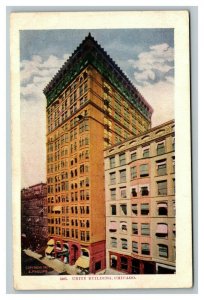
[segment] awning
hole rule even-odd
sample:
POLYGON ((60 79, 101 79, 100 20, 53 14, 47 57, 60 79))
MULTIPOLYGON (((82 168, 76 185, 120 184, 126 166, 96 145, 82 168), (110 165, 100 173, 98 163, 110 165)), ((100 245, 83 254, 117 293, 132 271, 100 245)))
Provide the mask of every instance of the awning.
POLYGON ((113 259, 117 260, 117 256, 116 255, 112 255, 111 253, 111 257, 110 255, 111 259, 113 259))
POLYGON ((85 257, 82 256, 78 258, 75 264, 77 266, 85 269, 89 268, 89 259, 88 259, 85 257))
POLYGON ((50 253, 54 250, 54 246, 48 246, 45 251, 47 255, 48 254, 52 254, 50 253))
POLYGON ((110 222, 109 225, 109 230, 117 230, 117 223, 115 222, 110 222))
POLYGON ((167 234, 168 232, 168 226, 165 224, 158 224, 157 227, 156 233, 158 233, 167 234))
POLYGON ((49 246, 54 246, 54 239, 50 239, 47 244, 49 246))
POLYGON ((61 211, 61 206, 54 206, 53 209, 53 211, 61 211))
POLYGON ((127 228, 127 222, 122 221, 121 223, 120 221, 120 226, 121 230, 124 226, 127 228))
POLYGON ((167 204, 165 203, 158 203, 158 208, 167 208, 167 204))

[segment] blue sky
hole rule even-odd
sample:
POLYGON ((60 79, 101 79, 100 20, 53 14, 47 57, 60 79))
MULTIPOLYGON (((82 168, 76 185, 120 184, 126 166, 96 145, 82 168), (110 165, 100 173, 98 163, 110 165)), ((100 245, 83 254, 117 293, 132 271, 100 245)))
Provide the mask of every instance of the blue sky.
POLYGON ((89 32, 90 32, 98 42, 108 53, 123 70, 133 82, 137 83, 134 79, 134 70, 131 64, 126 62, 129 60, 133 60, 137 59, 139 54, 148 51, 151 46, 155 45, 166 44, 173 49, 174 45, 174 36, 173 29, 118 29, 112 30, 108 29, 100 30, 85 30, 25 30, 21 32, 20 51, 20 56, 21 60, 31 60, 33 56, 39 55, 45 62, 51 54, 52 55, 63 59, 65 53, 71 54, 89 32))
POLYGON ((21 31, 20 35, 21 87, 21 125, 22 163, 22 186, 27 186, 41 181, 45 181, 45 163, 46 159, 45 154, 46 128, 45 116, 46 100, 42 91, 47 84, 89 32, 113 59, 129 78, 142 94, 146 100, 150 103, 154 110, 152 121, 153 126, 160 124, 173 118, 174 114, 173 102, 174 100, 174 34, 173 29, 110 29, 90 30, 29 30, 21 31))

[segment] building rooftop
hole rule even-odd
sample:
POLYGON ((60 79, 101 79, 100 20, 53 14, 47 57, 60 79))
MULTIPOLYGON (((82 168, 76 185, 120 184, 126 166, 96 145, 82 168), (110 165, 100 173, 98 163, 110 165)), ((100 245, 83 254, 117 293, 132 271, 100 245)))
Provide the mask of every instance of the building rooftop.
MULTIPOLYGON (((156 139, 160 137, 159 133, 164 134, 164 131, 161 129, 167 126, 172 126, 172 130, 173 132, 173 127, 175 123, 175 120, 173 119, 166 122, 152 128, 138 135, 136 135, 133 137, 127 139, 104 149, 104 157, 106 157, 110 156, 114 153, 116 153, 124 150, 123 147, 128 146, 128 148, 134 147, 137 144, 144 144, 149 142, 152 138, 149 135, 154 132, 158 133, 157 134, 153 136, 153 139, 156 139), (147 138, 149 139, 145 139, 145 137, 147 138)), ((167 131, 165 131, 165 134, 167 134, 167 131)))
POLYGON ((65 88, 87 65, 91 64, 113 85, 123 94, 125 98, 129 100, 146 118, 150 119, 153 112, 153 108, 150 105, 144 98, 133 84, 120 68, 107 53, 89 33, 72 54, 68 60, 67 60, 48 84, 43 91, 47 99, 48 106, 56 99, 65 88))

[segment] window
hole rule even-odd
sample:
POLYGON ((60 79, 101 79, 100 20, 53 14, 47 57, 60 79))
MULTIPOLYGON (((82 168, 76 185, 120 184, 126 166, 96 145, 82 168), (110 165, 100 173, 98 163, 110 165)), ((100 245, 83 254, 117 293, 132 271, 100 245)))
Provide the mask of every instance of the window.
POLYGON ((175 151, 175 137, 172 137, 172 150, 175 151))
POLYGON ((127 239, 121 239, 121 245, 122 249, 126 250, 127 249, 128 249, 127 243, 127 239))
POLYGON ((117 238, 113 237, 111 237, 110 240, 110 244, 112 248, 117 248, 117 238))
POLYGON ((175 239, 176 235, 176 226, 177 225, 173 224, 173 236, 175 239))
POLYGON ((157 161, 157 175, 159 176, 166 175, 167 172, 166 167, 166 160, 164 159, 165 160, 161 160, 157 161))
POLYGON ((150 235, 150 224, 148 223, 144 224, 141 224, 141 234, 144 235, 150 235))
POLYGON ((172 182, 172 192, 174 196, 175 193, 175 179, 173 179, 172 182))
POLYGON ((121 198, 125 199, 126 198, 127 198, 126 188, 121 188, 120 191, 121 198))
POLYGON ((126 233, 127 231, 127 223, 128 222, 122 221, 120 223, 120 228, 122 231, 122 232, 126 233))
POLYGON ((110 192, 111 200, 116 200, 116 189, 111 189, 110 192))
POLYGON ((89 241, 90 239, 90 234, 88 230, 86 233, 86 241, 89 241))
POLYGON ((85 231, 81 231, 80 233, 80 237, 82 241, 85 241, 85 231))
POLYGON ((168 214, 168 207, 166 202, 161 202, 157 203, 158 216, 159 215, 160 215, 163 216, 161 215, 167 216, 168 214))
POLYGON ((167 195, 167 181, 166 180, 164 181, 158 181, 157 184, 158 191, 158 195, 167 195))
POLYGON ((175 157, 173 155, 172 160, 172 173, 175 173, 175 157))
POLYGON ((132 188, 131 193, 132 193, 132 197, 137 197, 137 195, 136 188, 132 188))
POLYGON ((116 173, 114 172, 112 173, 110 173, 110 184, 115 184, 116 182, 116 173))
POLYGON ((132 250, 134 253, 138 253, 138 242, 133 241, 132 244, 132 250))
POLYGON ((115 166, 115 157, 111 157, 110 160, 110 168, 114 168, 115 166))
POLYGON ((143 151, 143 158, 145 158, 149 157, 149 148, 144 148, 143 151))
POLYGON ((136 170, 136 166, 134 166, 130 168, 130 170, 131 180, 135 179, 137 177, 136 170))
POLYGON ((143 196, 147 196, 149 194, 148 187, 146 186, 142 187, 141 188, 141 195, 143 196))
POLYGON ((134 152, 132 153, 131 154, 131 161, 135 161, 137 158, 137 154, 138 153, 134 152))
POLYGON ((109 226, 109 232, 116 232, 117 230, 117 223, 114 221, 110 221, 109 226))
POLYGON ((176 214, 176 204, 174 199, 172 202, 173 212, 174 217, 176 214))
POLYGON ((133 204, 131 205, 132 213, 133 215, 137 215, 137 211, 138 213, 137 208, 137 204, 133 204))
POLYGON ((111 215, 116 215, 117 211, 116 210, 116 205, 111 205, 111 215))
POLYGON ((157 146, 157 155, 160 155, 165 153, 165 146, 164 142, 160 142, 162 143, 158 143, 157 146))
POLYGON ((158 245, 159 249, 158 248, 159 252, 159 256, 161 257, 168 258, 168 246, 166 245, 160 244, 158 245))
POLYGON ((126 162, 125 153, 121 154, 119 156, 119 165, 121 166, 125 165, 126 162))
POLYGON ((141 253, 144 255, 150 255, 150 247, 148 243, 142 243, 141 246, 141 253))
POLYGON ((156 235, 157 237, 162 238, 168 237, 168 225, 164 223, 159 223, 157 224, 156 235))
POLYGON ((123 204, 121 206, 120 204, 121 211, 122 216, 123 215, 127 215, 127 205, 123 204))
POLYGON ((145 177, 149 175, 148 166, 148 164, 142 164, 144 165, 140 165, 140 177, 145 177))
POLYGON ((127 258, 122 256, 121 259, 121 270, 127 270, 128 268, 128 259, 127 258))
POLYGON ((122 183, 126 182, 126 170, 121 170, 120 173, 120 183, 122 183))
POLYGON ((111 255, 110 257, 111 263, 110 261, 111 268, 115 268, 113 269, 117 268, 117 256, 113 255, 111 255))
POLYGON ((95 264, 95 271, 97 271, 101 269, 101 261, 97 262, 95 264))
POLYGON ((138 235, 138 224, 136 223, 132 223, 132 234, 134 235, 138 235))
POLYGON ((141 215, 148 215, 149 213, 149 204, 147 203, 143 204, 141 204, 141 215))

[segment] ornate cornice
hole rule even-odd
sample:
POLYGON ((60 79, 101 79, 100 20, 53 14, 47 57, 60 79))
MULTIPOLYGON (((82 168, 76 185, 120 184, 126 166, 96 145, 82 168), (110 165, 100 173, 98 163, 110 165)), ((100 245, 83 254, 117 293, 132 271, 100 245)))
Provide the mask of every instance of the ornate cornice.
POLYGON ((43 91, 47 99, 47 105, 49 106, 60 94, 74 79, 83 69, 89 65, 94 66, 103 76, 107 80, 133 105, 150 121, 153 110, 151 106, 150 106, 139 92, 123 72, 91 35, 89 34, 81 44, 77 48, 71 56, 53 78, 43 91))

